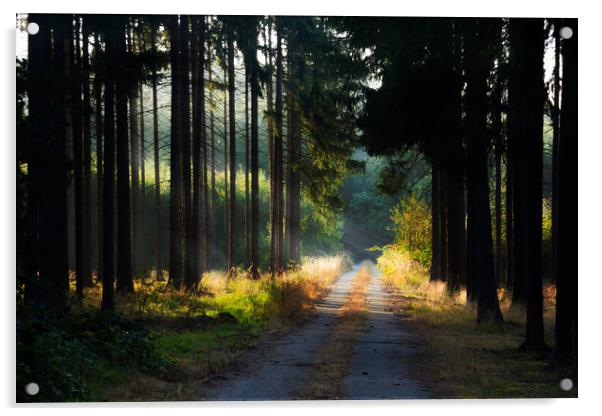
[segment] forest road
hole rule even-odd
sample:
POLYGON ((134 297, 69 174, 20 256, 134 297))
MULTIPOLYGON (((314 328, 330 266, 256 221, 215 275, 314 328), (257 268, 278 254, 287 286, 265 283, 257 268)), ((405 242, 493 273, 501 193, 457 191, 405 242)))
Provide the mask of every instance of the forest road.
POLYGON ((362 334, 356 342, 352 356, 348 375, 346 381, 346 398, 351 399, 425 399, 432 398, 431 393, 410 376, 409 367, 411 359, 415 356, 414 352, 420 346, 416 337, 407 331, 391 311, 389 294, 385 289, 379 270, 371 263, 365 262, 363 266, 368 268, 372 276, 371 282, 367 291, 367 331, 362 334))
POLYGON ((318 349, 328 338, 335 323, 339 310, 345 303, 350 293, 353 279, 360 268, 359 263, 349 271, 340 276, 327 295, 315 305, 315 316, 303 325, 277 339, 266 340, 259 348, 244 353, 240 360, 243 368, 220 379, 212 380, 211 386, 202 392, 203 400, 291 400, 303 384, 312 367, 318 361, 318 349))

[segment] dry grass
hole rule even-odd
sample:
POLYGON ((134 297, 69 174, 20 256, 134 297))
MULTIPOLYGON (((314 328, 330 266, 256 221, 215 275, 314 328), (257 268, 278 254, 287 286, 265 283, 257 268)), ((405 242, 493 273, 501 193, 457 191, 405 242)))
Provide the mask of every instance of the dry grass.
MULTIPOLYGON (((417 372, 437 393, 438 397, 466 398, 576 397, 577 391, 565 392, 559 389, 558 382, 567 375, 566 370, 554 367, 548 353, 536 355, 523 353, 518 348, 524 338, 525 311, 517 306, 512 307, 510 295, 502 289, 497 292, 505 322, 502 326, 477 325, 474 305, 466 304, 466 295, 464 291, 453 297, 448 296, 444 283, 429 283, 427 271, 400 253, 397 257, 400 262, 399 270, 389 267, 383 275, 385 281, 396 294, 394 308, 400 319, 424 339, 425 348, 422 352, 426 357, 417 364, 417 372)), ((544 291, 545 307, 544 318, 549 346, 553 342, 554 288, 547 286, 544 291)))
MULTIPOLYGON (((325 294, 334 281, 351 266, 351 259, 345 255, 304 259, 301 268, 289 271, 274 279, 267 273, 256 280, 248 279, 242 272, 232 279, 222 272, 214 271, 205 274, 196 293, 189 293, 167 286, 167 280, 159 281, 151 277, 135 279, 135 292, 132 296, 116 296, 116 310, 120 315, 140 322, 152 333, 156 349, 170 364, 159 374, 144 374, 134 371, 120 378, 120 382, 108 387, 101 399, 115 401, 197 400, 201 384, 212 376, 223 374, 237 361, 242 353, 256 342, 265 330, 272 332, 284 329, 298 319, 302 318, 313 302, 325 294)), ((98 309, 101 301, 101 286, 86 289, 84 300, 73 298, 72 307, 74 313, 98 309)))
POLYGON ((363 331, 366 318, 366 291, 372 276, 366 268, 362 267, 354 278, 352 289, 348 299, 339 312, 339 318, 330 337, 318 352, 318 362, 311 371, 306 384, 298 394, 299 399, 338 399, 343 397, 345 393, 344 380, 348 372, 351 357, 356 340, 363 331))

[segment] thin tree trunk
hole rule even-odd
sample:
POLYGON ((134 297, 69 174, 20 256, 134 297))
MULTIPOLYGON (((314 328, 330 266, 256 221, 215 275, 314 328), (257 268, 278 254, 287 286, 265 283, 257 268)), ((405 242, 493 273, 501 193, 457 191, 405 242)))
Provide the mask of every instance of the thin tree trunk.
POLYGON ((276 181, 277 173, 275 159, 274 136, 273 89, 273 71, 272 48, 272 29, 271 18, 269 18, 267 27, 268 33, 267 37, 266 58, 268 69, 268 79, 266 84, 267 96, 267 127, 269 167, 270 185, 270 269, 273 274, 276 270, 277 217, 277 198, 276 181))
MULTIPOLYGON (((157 99, 157 70, 156 65, 153 60, 152 69, 152 86, 153 106, 152 110, 153 114, 153 143, 154 165, 155 204, 155 264, 157 279, 163 281, 163 268, 161 258, 161 243, 162 239, 161 230, 161 190, 160 167, 159 138, 158 108, 157 99)), ((157 39, 156 26, 153 22, 151 25, 151 49, 154 55, 157 51, 156 46, 157 39)))
MULTIPOLYGON (((228 269, 227 256, 229 245, 229 238, 228 240, 229 232, 229 201, 228 172, 228 116, 227 93, 226 89, 224 88, 223 107, 223 163, 224 185, 223 218, 224 216, 224 232, 223 236, 224 240, 224 268, 228 269)), ((224 66, 223 83, 224 87, 225 87, 227 80, 227 70, 224 66)))
POLYGON ((216 153, 215 130, 215 117, 214 113, 215 105, 213 94, 214 88, 212 77, 213 73, 212 68, 212 64, 211 45, 208 45, 208 60, 207 64, 209 87, 209 105, 210 151, 210 166, 211 170, 210 177, 211 187, 207 222, 209 225, 208 230, 209 234, 208 239, 208 268, 215 267, 216 263, 217 246, 216 245, 217 230, 216 221, 217 216, 216 209, 217 199, 216 176, 216 153))
MULTIPOLYGON (((113 244, 114 238, 114 200, 115 178, 115 126, 114 103, 114 81, 116 68, 107 62, 105 70, 104 140, 103 184, 102 235, 103 275, 102 310, 114 310, 114 248, 113 244)), ((115 40, 113 31, 108 30, 105 42, 107 59, 114 61, 115 40)))
POLYGON ((275 177, 276 203, 276 234, 275 265, 274 269, 277 274, 281 273, 283 269, 283 216, 284 212, 283 181, 283 115, 282 110, 283 106, 282 97, 283 66, 282 57, 282 31, 279 23, 277 23, 276 70, 276 86, 275 109, 275 130, 274 134, 275 148, 275 169, 276 173, 275 177))
POLYGON ((259 254, 259 160, 258 156, 259 150, 258 113, 258 102, 259 88, 258 75, 259 65, 256 54, 256 40, 257 34, 254 29, 253 52, 251 59, 251 72, 250 76, 251 88, 251 187, 251 200, 250 231, 251 235, 250 246, 250 273, 252 278, 259 278, 258 264, 259 254))
POLYGON ((492 129, 495 136, 494 140, 495 174, 495 275, 497 284, 501 286, 503 273, 502 266, 502 209, 501 186, 502 182, 501 173, 502 147, 502 137, 501 102, 501 85, 496 85, 494 92, 494 96, 495 102, 492 117, 492 129))
POLYGON ((441 197, 441 188, 440 177, 441 165, 438 147, 435 151, 431 161, 431 224, 431 243, 432 247, 431 252, 431 260, 430 281, 436 281, 441 280, 441 197))
POLYGON ((181 85, 180 48, 178 15, 170 17, 169 28, 171 43, 171 49, 170 53, 172 85, 171 96, 171 141, 170 172, 170 250, 169 283, 172 287, 179 288, 182 284, 184 273, 184 248, 183 243, 184 213, 182 179, 182 144, 180 111, 181 107, 181 85))
POLYGON ((83 51, 82 56, 82 67, 83 105, 82 109, 83 123, 83 210, 83 233, 84 237, 83 242, 83 274, 82 278, 84 287, 89 287, 93 286, 92 275, 92 211, 91 190, 92 186, 91 173, 91 106, 90 83, 89 40, 89 30, 84 18, 82 26, 82 33, 83 37, 82 46, 83 51))
MULTIPOLYGON (((132 255, 132 268, 136 273, 139 269, 139 259, 140 255, 139 244, 139 228, 140 208, 139 204, 140 200, 140 168, 139 155, 138 132, 138 112, 136 96, 133 94, 128 97, 129 105, 129 113, 130 143, 131 181, 131 244, 134 249, 132 255)), ((131 54, 135 53, 135 48, 131 22, 128 22, 127 29, 127 33, 128 49, 131 54)))
POLYGON ((144 115, 145 117, 144 103, 143 84, 140 83, 139 91, 140 127, 140 205, 139 214, 139 247, 140 252, 139 261, 139 268, 145 274, 147 270, 147 251, 146 222, 147 213, 146 212, 146 204, 145 155, 146 143, 145 134, 144 115))
POLYGON ((184 282, 187 286, 195 281, 193 264, 194 258, 193 247, 194 249, 193 236, 192 209, 191 146, 190 94, 190 61, 189 57, 190 49, 189 16, 183 15, 180 18, 180 42, 181 54, 180 52, 181 64, 180 70, 181 76, 181 112, 180 116, 181 120, 182 148, 182 180, 184 207, 183 237, 184 259, 184 282))
POLYGON ((245 266, 248 270, 251 264, 251 233, 250 204, 249 171, 250 158, 249 127, 249 87, 248 89, 249 81, 249 63, 245 61, 245 161, 244 165, 245 179, 245 190, 244 213, 245 239, 245 266))
MULTIPOLYGON (((126 80, 117 75, 116 80, 116 106, 117 150, 117 201, 118 207, 117 216, 118 231, 117 248, 118 252, 116 280, 118 292, 127 293, 133 293, 134 289, 132 273, 132 236, 129 174, 130 168, 128 150, 128 100, 126 80)), ((116 49, 117 56, 123 56, 125 52, 125 24, 117 28, 116 49)))
MULTIPOLYGON (((103 145, 102 141, 103 131, 102 102, 102 82, 100 72, 100 64, 96 64, 95 70, 94 87, 95 112, 96 156, 96 175, 97 195, 96 199, 97 221, 97 281, 102 281, 103 277, 103 214, 102 210, 103 204, 103 145)), ((99 36, 97 33, 95 36, 95 50, 96 60, 101 52, 101 48, 99 36)))
POLYGON ((555 43, 554 56, 554 71, 553 75, 554 95, 554 105, 552 115, 553 130, 552 167, 552 266, 551 281, 556 282, 558 267, 558 241, 557 237, 558 227, 558 167, 560 116, 560 23, 558 19, 554 21, 554 39, 555 43))
POLYGON ((230 176, 230 188, 228 232, 228 250, 227 267, 229 275, 235 274, 236 258, 235 260, 236 224, 236 137, 235 114, 235 84, 234 61, 234 34, 231 30, 228 34, 227 44, 228 64, 228 82, 229 110, 230 158, 229 162, 230 176))
POLYGON ((84 271, 86 268, 86 261, 84 251, 84 242, 85 238, 84 223, 84 209, 83 158, 82 121, 82 103, 81 96, 82 90, 81 79, 82 75, 81 73, 80 16, 75 16, 75 24, 72 28, 73 37, 70 40, 71 46, 69 49, 70 54, 71 82, 71 120, 73 145, 74 167, 75 209, 75 255, 76 291, 79 296, 83 296, 83 290, 85 283, 84 271))

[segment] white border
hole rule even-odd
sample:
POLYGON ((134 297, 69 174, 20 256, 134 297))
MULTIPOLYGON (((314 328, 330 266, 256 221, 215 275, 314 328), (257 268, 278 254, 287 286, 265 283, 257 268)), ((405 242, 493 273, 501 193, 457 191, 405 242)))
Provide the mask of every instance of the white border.
POLYGON ((9 414, 18 411, 25 414, 41 413, 53 415, 81 414, 83 409, 90 414, 106 415, 108 409, 127 409, 118 413, 144 408, 145 413, 165 416, 166 407, 176 407, 179 415, 207 412, 211 414, 280 415, 285 407, 287 416, 342 412, 352 415, 360 415, 371 409, 378 411, 379 415, 408 413, 467 416, 472 414, 503 415, 519 412, 543 412, 547 415, 592 414, 599 408, 601 363, 599 349, 602 344, 598 317, 602 283, 600 268, 600 210, 602 204, 599 167, 602 154, 600 119, 602 110, 600 80, 600 24, 602 17, 594 2, 556 1, 500 0, 494 3, 481 0, 398 1, 372 0, 368 2, 355 2, 340 0, 305 0, 298 2, 272 1, 215 1, 154 2, 138 0, 66 1, 21 0, 2 2, 3 63, 0 67, 3 96, 0 100, 2 137, 0 153, 1 191, 4 201, 0 205, 3 236, 0 251, 2 270, 2 323, 6 336, 0 344, 3 375, 0 386, 1 404, 10 407, 9 414), (580 109, 579 177, 580 319, 580 375, 578 400, 492 400, 405 402, 305 402, 263 403, 185 403, 54 405, 49 408, 31 407, 18 410, 14 408, 14 324, 15 158, 15 80, 14 75, 15 13, 34 12, 123 13, 272 14, 339 15, 463 16, 505 16, 578 17, 580 25, 579 105, 580 109))

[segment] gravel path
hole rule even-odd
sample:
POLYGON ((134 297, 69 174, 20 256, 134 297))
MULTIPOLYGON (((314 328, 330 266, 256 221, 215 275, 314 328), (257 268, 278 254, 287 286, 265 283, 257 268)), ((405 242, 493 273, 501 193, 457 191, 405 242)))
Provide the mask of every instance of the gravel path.
POLYGON ((431 397, 428 391, 410 378, 408 368, 407 359, 412 356, 413 350, 418 347, 416 339, 402 327, 388 306, 389 295, 385 290, 378 270, 373 264, 370 268, 373 277, 367 293, 368 313, 368 330, 358 340, 355 347, 350 366, 350 371, 346 381, 347 398, 352 399, 423 399, 431 397))
POLYGON ((338 310, 345 302, 349 295, 352 281, 360 266, 358 264, 350 271, 342 275, 337 281, 326 297, 315 306, 316 314, 309 322, 278 339, 274 339, 267 341, 257 349, 244 354, 241 360, 246 366, 243 371, 232 374, 227 378, 220 379, 213 381, 211 386, 204 394, 206 400, 291 400, 303 384, 306 376, 316 361, 318 348, 327 338, 336 318, 338 310))

